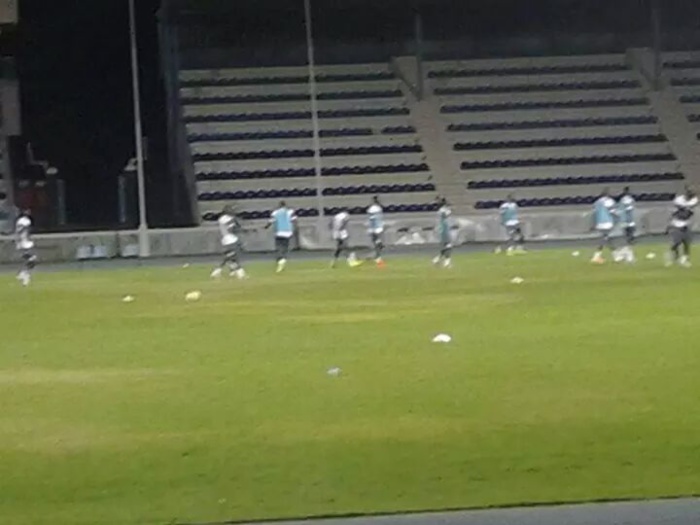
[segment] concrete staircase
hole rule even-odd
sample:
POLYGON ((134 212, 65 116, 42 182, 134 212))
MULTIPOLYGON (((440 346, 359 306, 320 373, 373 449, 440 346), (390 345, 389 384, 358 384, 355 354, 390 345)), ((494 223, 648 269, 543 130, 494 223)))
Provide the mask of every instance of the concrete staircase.
POLYGON ((419 139, 424 151, 425 161, 430 167, 435 185, 439 194, 447 197, 451 204, 455 213, 462 214, 473 212, 473 207, 468 195, 459 166, 452 151, 452 144, 446 130, 447 124, 441 115, 439 101, 426 89, 422 100, 417 99, 417 66, 415 57, 399 57, 392 60, 392 67, 398 78, 402 79, 402 89, 411 113, 411 120, 417 131, 419 139))
POLYGON ((652 85, 655 64, 652 51, 648 49, 633 49, 628 52, 628 61, 639 75, 640 80, 645 87, 654 112, 658 119, 661 130, 667 136, 670 147, 678 160, 679 170, 683 172, 689 184, 696 186, 700 184, 700 141, 696 140, 696 135, 693 125, 689 122, 677 95, 666 78, 662 74, 660 90, 655 92, 652 85))

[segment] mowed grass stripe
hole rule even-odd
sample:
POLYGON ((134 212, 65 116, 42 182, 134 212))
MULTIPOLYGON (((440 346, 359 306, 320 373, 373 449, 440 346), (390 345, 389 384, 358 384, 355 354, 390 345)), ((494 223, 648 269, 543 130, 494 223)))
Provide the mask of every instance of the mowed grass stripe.
POLYGON ((98 524, 196 522, 599 499, 652 497, 699 493, 700 417, 694 407, 700 391, 695 334, 700 303, 697 269, 664 268, 659 260, 641 260, 634 266, 591 266, 585 257, 554 250, 510 258, 490 254, 458 255, 451 271, 432 268, 427 257, 390 258, 388 268, 329 269, 326 261, 291 261, 287 274, 275 275, 269 262, 249 264, 251 279, 211 281, 207 265, 38 274, 33 288, 21 289, 8 274, 0 277, 2 345, 0 352, 0 522, 16 524, 98 524), (439 331, 451 334, 454 342, 443 346, 429 342, 439 331), (201 290, 200 302, 184 302, 186 292, 201 290), (330 367, 342 368, 338 378, 325 374, 330 367), (509 283, 517 275, 525 280, 520 286, 509 283), (127 293, 135 297, 134 303, 121 303, 127 293))

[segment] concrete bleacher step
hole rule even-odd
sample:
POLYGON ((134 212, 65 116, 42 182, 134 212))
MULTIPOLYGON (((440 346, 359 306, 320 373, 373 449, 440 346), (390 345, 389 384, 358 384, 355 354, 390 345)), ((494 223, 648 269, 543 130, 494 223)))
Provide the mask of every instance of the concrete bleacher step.
MULTIPOLYGON (((220 212, 226 204, 235 204, 240 211, 260 211, 276 209, 281 199, 285 201, 287 205, 293 208, 315 208, 319 202, 317 196, 310 197, 294 197, 259 199, 249 199, 210 201, 200 201, 199 206, 201 213, 214 212, 220 212)), ((390 193, 378 195, 383 205, 414 204, 429 204, 435 200, 435 192, 414 192, 410 193, 390 193)), ((363 206, 370 207, 372 194, 362 195, 330 196, 324 197, 323 203, 325 207, 346 206, 363 206)))
MULTIPOLYGON (((283 159, 284 161, 273 162, 269 159, 241 160, 211 160, 195 162, 195 173, 208 172, 261 170, 270 169, 271 165, 276 169, 293 169, 314 168, 315 163, 312 157, 293 159, 283 159)), ((364 156, 359 155, 353 156, 323 157, 322 162, 323 167, 368 166, 422 163, 426 157, 420 153, 401 153, 397 154, 364 156)))
MULTIPOLYGON (((275 139, 248 141, 204 141, 191 144, 192 153, 236 152, 257 151, 277 151, 307 149, 313 149, 314 145, 313 139, 309 138, 291 139, 275 139)), ((333 138, 325 137, 321 138, 321 148, 345 148, 350 147, 354 148, 405 145, 414 145, 418 143, 417 136, 410 134, 388 135, 333 138)))
MULTIPOLYGON (((317 187, 315 177, 295 177, 280 179, 256 179, 197 181, 197 188, 199 192, 226 191, 266 190, 276 189, 313 188, 317 187)), ((417 172, 413 173, 376 174, 358 175, 326 176, 321 178, 323 187, 334 188, 352 186, 358 186, 404 184, 415 184, 432 182, 432 175, 428 172, 417 172)))

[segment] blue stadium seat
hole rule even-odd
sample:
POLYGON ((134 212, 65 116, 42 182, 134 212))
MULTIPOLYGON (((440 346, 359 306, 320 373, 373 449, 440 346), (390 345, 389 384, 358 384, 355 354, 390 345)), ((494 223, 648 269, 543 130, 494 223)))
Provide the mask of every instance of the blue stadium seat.
POLYGON ((579 157, 551 158, 523 159, 518 159, 487 161, 463 161, 461 164, 461 170, 480 169, 489 169, 523 167, 548 166, 568 166, 572 165, 614 163, 641 162, 666 161, 676 160, 676 157, 671 153, 661 153, 657 154, 606 155, 579 157))
POLYGON ((635 80, 614 80, 608 81, 572 82, 511 85, 493 85, 467 86, 436 88, 433 92, 437 95, 464 95, 497 94, 517 93, 550 92, 584 90, 597 90, 618 89, 635 88, 640 87, 640 83, 635 80))
POLYGON ((491 76, 526 75, 530 75, 534 76, 538 75, 555 74, 578 73, 613 72, 620 72, 629 69, 623 64, 612 64, 555 65, 549 66, 536 66, 524 67, 520 66, 504 67, 483 68, 481 69, 453 68, 429 71, 428 78, 465 78, 491 76))
MULTIPOLYGON (((532 207, 562 206, 567 205, 592 205, 598 197, 597 195, 583 197, 579 196, 544 198, 523 199, 517 201, 518 205, 523 208, 532 207)), ((675 196, 675 193, 642 193, 634 195, 635 199, 639 202, 663 202, 672 201, 675 196)), ((496 209, 502 204, 503 200, 487 200, 485 201, 477 201, 475 208, 481 210, 496 209)))
POLYGON ((649 104, 649 100, 645 97, 634 97, 632 98, 602 99, 592 99, 565 101, 533 102, 517 102, 495 103, 472 104, 458 105, 443 105, 440 113, 449 114, 472 112, 497 111, 532 110, 557 109, 564 109, 568 108, 575 109, 614 107, 644 106, 649 104))
POLYGON ((650 134, 648 135, 637 135, 604 137, 591 137, 547 139, 470 142, 459 142, 454 144, 453 148, 457 151, 506 149, 531 148, 556 147, 579 146, 610 145, 652 143, 660 143, 668 141, 664 134, 650 134))
MULTIPOLYGON (((306 84, 310 81, 308 75, 298 75, 296 76, 276 76, 213 78, 214 79, 187 79, 180 82, 181 87, 233 86, 256 85, 295 84, 306 84)), ((368 81, 391 80, 395 76, 390 72, 375 72, 371 73, 326 74, 316 75, 316 81, 320 83, 342 82, 353 81, 368 81)))
MULTIPOLYGON (((211 115, 189 115, 184 117, 184 123, 229 122, 277 121, 282 120, 303 120, 311 118, 311 112, 305 111, 292 111, 288 112, 258 113, 226 113, 211 115)), ((366 108, 335 110, 322 110, 318 112, 318 117, 322 119, 332 119, 358 117, 374 117, 387 116, 408 115, 410 112, 406 107, 390 107, 386 108, 366 108)))
POLYGON ((489 131, 496 130, 523 130, 540 129, 563 128, 576 128, 585 127, 608 126, 640 125, 657 123, 656 116, 634 116, 632 117, 614 117, 592 118, 547 120, 535 120, 511 122, 494 122, 450 124, 446 130, 453 132, 489 131))

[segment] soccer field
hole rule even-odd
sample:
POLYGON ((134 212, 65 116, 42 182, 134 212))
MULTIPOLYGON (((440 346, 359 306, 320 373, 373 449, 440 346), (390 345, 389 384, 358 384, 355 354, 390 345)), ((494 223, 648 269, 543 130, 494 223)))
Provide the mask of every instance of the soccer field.
POLYGON ((10 274, 0 274, 1 309, 0 392, 0 521, 3 525, 160 524, 623 498, 700 494, 700 398, 698 325, 700 320, 700 269, 664 268, 660 260, 641 260, 634 266, 614 265, 594 266, 567 251, 549 250, 511 258, 486 253, 457 255, 453 270, 435 269, 422 257, 389 258, 387 268, 328 269, 326 260, 291 261, 285 274, 274 275, 271 263, 249 264, 250 280, 210 280, 208 266, 39 273, 31 288, 22 289, 10 274), (454 337, 449 345, 430 342, 441 331, 454 337), (185 302, 185 293, 201 289, 200 301, 185 302), (337 377, 326 372, 336 366, 342 370, 337 377))

